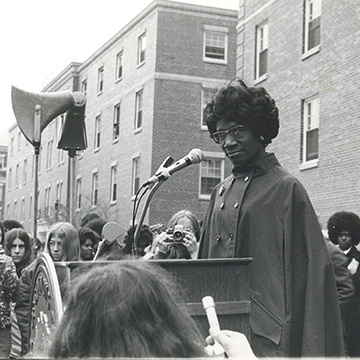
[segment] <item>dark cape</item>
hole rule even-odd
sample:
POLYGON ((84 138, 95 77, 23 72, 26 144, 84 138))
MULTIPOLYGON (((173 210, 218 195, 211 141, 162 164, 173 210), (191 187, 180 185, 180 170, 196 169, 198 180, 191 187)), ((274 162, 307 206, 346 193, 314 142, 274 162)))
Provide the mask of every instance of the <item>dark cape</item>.
POLYGON ((250 257, 254 259, 250 266, 250 288, 251 310, 250 316, 251 334, 251 346, 256 356, 297 357, 344 357, 344 349, 341 319, 334 272, 316 215, 307 193, 301 183, 282 168, 273 154, 268 154, 250 165, 234 168, 233 173, 213 190, 204 224, 199 251, 199 258, 235 258, 250 257))

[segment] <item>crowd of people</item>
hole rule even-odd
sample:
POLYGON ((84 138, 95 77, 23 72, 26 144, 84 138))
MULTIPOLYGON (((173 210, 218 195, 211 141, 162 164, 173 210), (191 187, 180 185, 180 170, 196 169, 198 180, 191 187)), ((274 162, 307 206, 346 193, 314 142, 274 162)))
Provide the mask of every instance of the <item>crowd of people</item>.
POLYGON ((75 277, 69 291, 64 315, 56 330, 48 355, 57 358, 80 357, 198 357, 209 356, 206 345, 220 343, 228 357, 327 357, 360 356, 360 252, 357 246, 360 241, 360 219, 355 213, 347 211, 336 212, 328 219, 327 228, 322 230, 308 195, 302 184, 282 167, 274 154, 266 152, 266 147, 277 137, 279 130, 279 112, 275 102, 263 87, 247 87, 243 80, 234 80, 219 89, 206 108, 208 129, 211 137, 221 148, 233 165, 232 173, 214 188, 205 218, 200 220, 189 209, 179 209, 166 224, 142 225, 135 240, 136 226, 132 227, 111 241, 106 241, 103 230, 108 222, 95 213, 85 215, 78 229, 68 222, 58 222, 51 226, 44 244, 30 236, 16 220, 6 220, 1 225, 0 285, 1 289, 0 328, 0 357, 20 357, 29 352, 30 290, 38 253, 45 252, 56 262, 69 261, 102 261, 101 265, 75 277), (249 274, 249 293, 251 302, 250 323, 250 344, 243 334, 231 331, 211 329, 208 339, 202 338, 193 319, 181 304, 180 291, 164 271, 150 261, 161 259, 205 259, 210 258, 252 258, 249 274))

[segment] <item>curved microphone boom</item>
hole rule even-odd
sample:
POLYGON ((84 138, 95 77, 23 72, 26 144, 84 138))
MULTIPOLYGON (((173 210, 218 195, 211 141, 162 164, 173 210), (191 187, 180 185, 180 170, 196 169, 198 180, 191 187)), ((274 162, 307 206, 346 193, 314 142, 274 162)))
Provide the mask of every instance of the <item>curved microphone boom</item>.
POLYGON ((203 158, 203 152, 199 149, 192 149, 189 154, 179 160, 173 164, 168 167, 161 167, 161 170, 158 171, 151 177, 145 182, 143 186, 145 186, 156 183, 160 181, 164 181, 168 179, 172 174, 192 164, 196 164, 201 162, 203 158))

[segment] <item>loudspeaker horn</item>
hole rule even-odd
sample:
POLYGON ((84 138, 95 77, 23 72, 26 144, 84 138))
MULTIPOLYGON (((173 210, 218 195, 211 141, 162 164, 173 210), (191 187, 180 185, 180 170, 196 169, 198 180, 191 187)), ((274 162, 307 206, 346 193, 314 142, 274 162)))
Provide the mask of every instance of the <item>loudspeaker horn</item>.
POLYGON ((87 143, 85 121, 85 105, 79 107, 73 107, 66 112, 65 120, 62 127, 62 133, 57 148, 65 150, 85 150, 87 147, 87 143))
POLYGON ((20 129, 28 141, 34 146, 40 145, 40 134, 53 119, 75 106, 83 106, 86 102, 86 98, 84 94, 80 92, 71 92, 68 90, 59 92, 41 93, 36 93, 28 92, 12 86, 12 104, 17 123, 20 129))

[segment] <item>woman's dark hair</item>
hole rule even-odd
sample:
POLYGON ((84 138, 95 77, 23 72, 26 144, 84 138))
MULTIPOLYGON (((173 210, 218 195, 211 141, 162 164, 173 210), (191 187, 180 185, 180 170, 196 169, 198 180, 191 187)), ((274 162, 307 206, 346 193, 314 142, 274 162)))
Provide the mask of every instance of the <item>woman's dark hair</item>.
POLYGON ((92 243, 94 247, 98 242, 100 239, 96 233, 91 229, 86 227, 81 227, 78 231, 80 246, 84 244, 87 239, 89 239, 93 242, 92 243))
POLYGON ((11 219, 8 219, 3 221, 3 225, 6 231, 7 231, 11 230, 15 228, 19 228, 23 229, 23 226, 19 221, 11 219))
POLYGON ((28 266, 31 261, 31 242, 29 234, 23 229, 21 228, 13 228, 13 229, 5 233, 6 253, 7 255, 11 256, 11 251, 12 245, 15 240, 15 239, 19 239, 24 242, 25 250, 24 256, 23 257, 19 263, 15 263, 18 276, 20 276, 23 269, 28 266))
POLYGON ((154 263, 140 260, 125 260, 91 268, 75 277, 71 285, 67 306, 61 321, 55 333, 49 355, 56 358, 111 357, 122 358, 141 357, 145 358, 204 357, 203 340, 193 320, 183 307, 179 305, 182 301, 173 281, 169 279, 168 274, 154 263))
POLYGON ((327 225, 329 239, 335 244, 338 244, 338 236, 341 231, 348 231, 352 239, 352 244, 355 245, 359 244, 360 240, 360 220, 359 216, 352 212, 340 211, 342 212, 337 212, 332 215, 329 219, 327 225))
POLYGON ((102 230, 107 221, 99 217, 95 218, 94 218, 87 223, 86 227, 90 228, 92 230, 101 238, 102 230))
POLYGON ((179 212, 175 213, 169 221, 168 224, 168 228, 173 228, 178 222, 181 218, 188 218, 191 222, 194 228, 195 232, 195 236, 198 242, 199 241, 201 231, 200 224, 196 216, 191 212, 187 210, 180 210, 179 212))
POLYGON ((221 120, 228 122, 234 122, 240 125, 246 125, 254 135, 265 138, 263 139, 264 147, 271 143, 272 139, 278 135, 279 129, 279 123, 278 110, 273 99, 272 99, 264 87, 248 87, 242 79, 233 80, 226 86, 220 87, 215 94, 214 99, 207 104, 206 109, 207 118, 206 122, 210 135, 216 131, 216 123, 221 120))
MULTIPOLYGON (((153 234, 150 229, 148 225, 143 224, 141 227, 140 232, 138 238, 138 244, 141 243, 146 246, 152 244, 153 238, 153 234)), ((128 229, 127 234, 125 238, 125 241, 124 254, 131 254, 133 245, 135 232, 137 227, 137 225, 133 226, 135 227, 132 226, 128 229)))
POLYGON ((83 227, 87 227, 87 224, 92 220, 97 218, 101 218, 100 217, 98 214, 94 213, 89 213, 87 214, 82 218, 80 226, 83 227))

